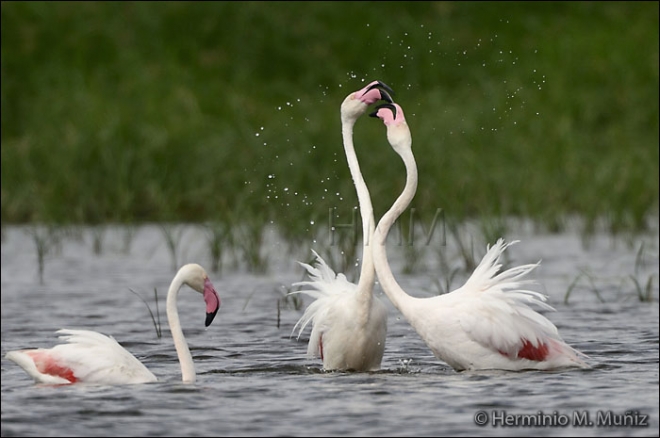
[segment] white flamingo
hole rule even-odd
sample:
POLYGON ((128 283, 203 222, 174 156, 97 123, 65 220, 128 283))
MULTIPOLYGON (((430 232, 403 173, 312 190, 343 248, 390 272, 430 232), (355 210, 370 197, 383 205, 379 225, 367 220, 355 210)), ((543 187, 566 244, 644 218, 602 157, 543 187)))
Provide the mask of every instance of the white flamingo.
POLYGON ((318 254, 312 250, 316 260, 316 267, 301 262, 311 280, 296 283, 292 286, 303 286, 311 288, 291 293, 304 293, 314 298, 292 330, 299 329, 298 339, 308 323, 313 323, 307 353, 309 357, 321 357, 324 370, 370 371, 379 369, 384 351, 387 327, 387 308, 373 293, 375 274, 371 250, 368 248, 374 228, 373 210, 369 192, 360 170, 353 143, 353 128, 358 118, 367 111, 368 106, 380 100, 392 101, 386 90, 392 91, 381 81, 374 81, 358 91, 349 94, 341 104, 342 135, 346 157, 357 193, 363 228, 363 257, 358 285, 347 280, 344 274, 336 274, 318 254))
MULTIPOLYGON (((157 381, 155 375, 150 371, 135 357, 112 338, 94 331, 62 329, 57 331, 67 343, 60 344, 48 349, 34 349, 11 351, 6 354, 6 358, 15 362, 27 372, 37 383, 56 384, 69 384, 81 382, 106 385, 147 383, 157 381)), ((203 295, 206 305, 206 327, 211 324, 220 306, 220 299, 204 269, 199 264, 187 264, 180 268, 170 285, 167 297, 166 309, 168 321, 180 364, 183 383, 195 383, 196 374, 192 357, 181 327, 177 307, 178 292, 184 284, 203 295)))
POLYGON ((417 187, 417 169, 412 150, 412 137, 402 109, 398 104, 383 103, 371 115, 380 118, 386 126, 388 142, 404 161, 407 175, 405 187, 390 209, 383 215, 376 228, 372 247, 375 267, 380 284, 391 301, 418 333, 436 357, 458 370, 495 369, 512 370, 535 369, 552 369, 566 367, 588 367, 578 352, 563 341, 553 323, 529 306, 534 305, 546 310, 555 310, 545 302, 546 297, 539 293, 519 288, 532 281, 521 279, 539 264, 521 265, 498 273, 501 267, 499 260, 502 253, 510 244, 501 239, 490 248, 465 284, 452 292, 428 298, 419 298, 408 295, 395 280, 387 259, 385 244, 391 226, 411 202, 417 187))

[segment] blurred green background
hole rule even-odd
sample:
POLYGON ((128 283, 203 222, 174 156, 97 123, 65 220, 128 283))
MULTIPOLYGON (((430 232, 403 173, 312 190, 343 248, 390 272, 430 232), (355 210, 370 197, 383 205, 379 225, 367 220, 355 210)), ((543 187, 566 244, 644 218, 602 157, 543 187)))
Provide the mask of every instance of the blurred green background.
MULTIPOLYGON (((357 202, 341 144, 339 106, 345 96, 377 78, 392 86, 410 124, 421 177, 413 208, 428 221, 440 207, 448 219, 458 222, 468 219, 529 218, 551 230, 562 230, 569 218, 580 217, 587 232, 603 222, 609 231, 644 231, 658 216, 658 2, 268 2, 2 2, 2 158, 2 223, 80 224, 165 222, 277 224, 289 237, 300 237, 328 224, 330 210, 346 223, 357 202)), ((365 117, 356 124, 355 141, 363 172, 371 191, 377 218, 388 208, 403 187, 404 167, 386 142, 385 129, 378 120, 365 117)))

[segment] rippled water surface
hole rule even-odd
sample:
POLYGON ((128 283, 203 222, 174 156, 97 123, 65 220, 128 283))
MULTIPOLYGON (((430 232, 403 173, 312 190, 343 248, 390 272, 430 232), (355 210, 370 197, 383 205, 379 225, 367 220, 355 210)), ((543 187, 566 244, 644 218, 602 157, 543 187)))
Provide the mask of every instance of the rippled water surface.
MULTIPOLYGON (((511 263, 543 262, 533 275, 557 312, 547 314, 567 342, 590 356, 591 369, 544 372, 457 372, 433 357, 416 333, 376 288, 389 307, 388 338, 381 371, 372 373, 322 372, 319 360, 305 358, 308 330, 298 341, 290 332, 303 311, 282 299, 286 286, 301 279, 302 270, 294 261, 309 259, 309 247, 293 249, 275 239, 262 248, 269 265, 266 274, 251 274, 237 254, 227 253, 220 272, 211 272, 205 233, 193 227, 185 228, 177 252, 177 264, 194 261, 206 266, 224 304, 212 325, 204 329, 204 307, 198 295, 183 290, 179 299, 180 317, 197 366, 197 384, 182 385, 177 358, 167 328, 159 340, 145 304, 130 289, 140 294, 155 309, 153 290, 157 288, 164 328, 164 295, 173 275, 172 258, 159 227, 137 228, 128 249, 123 245, 124 229, 105 229, 100 254, 93 252, 93 231, 86 229, 66 238, 46 256, 42 284, 39 280, 36 246, 28 228, 5 227, 2 244, 2 436, 360 436, 517 435, 658 436, 658 235, 626 239, 597 237, 586 243, 577 235, 509 234, 522 241, 508 249, 511 263), (36 385, 18 366, 3 358, 7 351, 31 347, 50 347, 57 342, 54 331, 60 328, 88 328, 112 335, 151 369, 161 381, 151 384, 111 387, 78 385, 60 386, 36 385), (650 277, 653 304, 639 300, 636 282, 644 290, 650 277), (593 423, 575 428, 574 423, 587 419, 593 423), (563 296, 571 290, 567 305, 563 296)), ((395 254, 394 268, 402 286, 416 296, 433 295, 445 279, 431 260, 413 274, 401 275, 402 259, 395 254)), ((448 260, 457 260, 456 253, 447 247, 448 260)), ((453 282, 453 289, 465 279, 459 275, 453 282)), ((325 243, 320 241, 312 244, 320 251, 325 243)))

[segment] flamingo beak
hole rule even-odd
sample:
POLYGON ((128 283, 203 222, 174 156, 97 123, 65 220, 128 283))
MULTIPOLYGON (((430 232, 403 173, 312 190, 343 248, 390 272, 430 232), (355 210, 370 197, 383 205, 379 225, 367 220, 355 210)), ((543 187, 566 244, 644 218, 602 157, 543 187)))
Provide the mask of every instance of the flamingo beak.
POLYGON ((393 103, 393 99, 392 98, 388 92, 382 89, 379 89, 379 90, 381 94, 381 100, 385 100, 386 102, 393 103))
POLYGON ((381 81, 374 81, 370 86, 366 88, 365 92, 363 95, 374 89, 378 89, 380 93, 380 100, 385 100, 386 102, 393 103, 393 99, 392 99, 391 95, 395 94, 393 90, 388 85, 381 81))
POLYGON ((383 108, 387 108, 391 110, 393 114, 393 118, 396 119, 397 110, 392 101, 388 103, 384 103, 379 105, 375 107, 375 111, 369 114, 370 117, 379 118, 378 111, 383 108))
POLYGON ((221 305, 220 298, 210 280, 207 278, 204 283, 204 289, 203 294, 206 305, 206 317, 205 326, 207 327, 211 324, 215 317, 221 305))

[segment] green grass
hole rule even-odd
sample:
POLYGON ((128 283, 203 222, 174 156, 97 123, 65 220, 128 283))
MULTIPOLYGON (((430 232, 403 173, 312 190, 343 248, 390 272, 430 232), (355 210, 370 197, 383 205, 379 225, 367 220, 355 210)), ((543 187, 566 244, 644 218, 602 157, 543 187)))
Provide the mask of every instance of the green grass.
MULTIPOLYGON (((2 2, 2 165, 1 216, 5 223, 215 223, 247 230, 245 257, 258 257, 249 244, 260 239, 254 230, 264 224, 276 223, 287 237, 298 241, 311 239, 327 226, 330 207, 347 219, 357 202, 341 146, 339 106, 345 95, 378 78, 393 87, 411 126, 420 174, 419 190, 412 206, 427 223, 441 207, 450 221, 479 218, 487 229, 497 228, 503 217, 527 217, 552 230, 562 230, 568 217, 581 216, 587 233, 603 220, 610 232, 643 231, 658 214, 658 2, 379 2, 178 2, 154 3, 2 2)), ((403 167, 387 144, 382 124, 366 117, 356 125, 355 139, 362 169, 373 196, 376 217, 381 215, 403 187, 403 167)))
MULTIPOLYGON (((643 240, 639 245, 635 259, 634 269, 634 273, 624 276, 619 279, 620 284, 617 291, 617 299, 628 300, 626 299, 636 298, 641 302, 651 303, 655 301, 654 294, 658 289, 654 287, 654 283, 658 278, 658 273, 654 272, 649 274, 644 274, 640 271, 651 263, 657 263, 657 255, 649 254, 645 243, 643 240)), ((600 278, 589 271, 588 269, 580 268, 579 273, 572 281, 564 295, 564 304, 568 304, 570 298, 574 291, 583 290, 588 290, 595 295, 598 300, 602 303, 607 301, 601 292, 602 288, 595 284, 603 280, 612 283, 613 278, 600 278), (587 279, 589 287, 585 287, 583 279, 587 279)))

